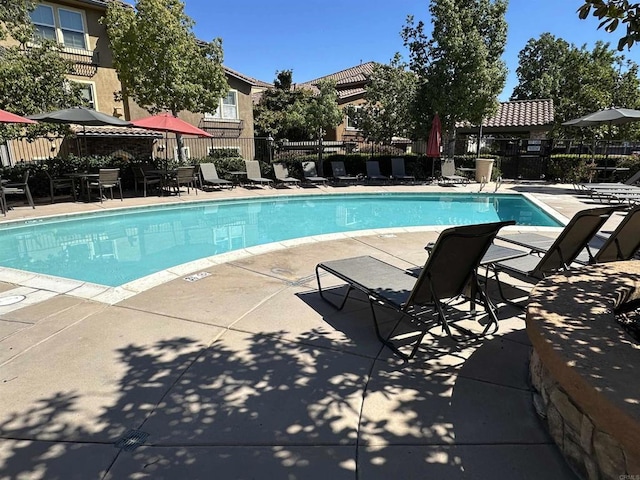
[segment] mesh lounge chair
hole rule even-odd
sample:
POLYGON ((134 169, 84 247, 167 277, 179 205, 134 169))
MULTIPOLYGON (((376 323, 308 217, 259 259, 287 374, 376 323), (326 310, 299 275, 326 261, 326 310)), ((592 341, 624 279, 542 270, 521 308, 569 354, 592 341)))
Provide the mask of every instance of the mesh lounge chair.
POLYGON ((332 172, 333 176, 332 177, 335 182, 342 183, 349 183, 353 184, 357 181, 357 177, 347 174, 344 164, 344 162, 340 161, 332 161, 331 164, 332 172))
POLYGON ((376 160, 370 160, 366 162, 367 181, 376 182, 389 183, 389 177, 382 175, 380 171, 379 162, 376 160))
POLYGON ((217 172, 216 167, 214 163, 200 163, 200 181, 202 186, 223 187, 234 188, 234 182, 224 179, 220 179, 217 172))
POLYGON ((410 175, 406 175, 405 168, 405 163, 403 158, 391 158, 392 174, 392 180, 401 182, 408 181, 415 182, 415 177, 410 175))
POLYGON ((456 170, 455 161, 452 159, 443 159, 441 165, 441 175, 443 182, 460 183, 469 183, 469 178, 456 174, 456 170))
POLYGON ((615 209, 609 207, 584 210, 576 214, 553 242, 546 252, 533 252, 527 255, 512 259, 496 262, 491 265, 495 275, 501 297, 507 302, 513 304, 504 294, 499 277, 499 272, 505 272, 514 273, 532 279, 541 279, 556 272, 570 269, 579 255, 587 246, 589 242, 608 219, 615 209))
POLYGON ((533 252, 542 253, 546 253, 554 244, 560 235, 566 235, 566 231, 577 227, 575 225, 581 225, 583 216, 591 218, 598 216, 601 222, 596 230, 587 240, 587 244, 585 250, 578 255, 575 259, 578 263, 594 263, 593 251, 598 249, 598 241, 595 237, 595 233, 604 225, 609 218, 620 207, 612 206, 584 210, 577 213, 565 227, 562 232, 554 237, 547 236, 532 232, 502 235, 498 235, 498 239, 529 249, 533 252))
POLYGON ((314 184, 320 184, 326 185, 328 178, 318 176, 316 168, 315 162, 311 161, 307 161, 302 163, 304 177, 306 182, 314 184))
POLYGON ((417 279, 406 271, 369 256, 356 257, 319 263, 316 267, 316 275, 320 297, 338 309, 343 308, 352 290, 361 291, 368 296, 376 333, 379 340, 402 358, 408 359, 414 356, 422 340, 431 326, 421 320, 424 313, 432 317, 435 312, 437 320, 447 334, 451 335, 450 326, 467 334, 472 333, 448 320, 445 311, 444 300, 463 296, 469 283, 473 284, 490 319, 481 334, 486 334, 493 326, 493 331, 497 330, 498 324, 493 306, 479 286, 476 271, 480 261, 501 227, 516 223, 509 221, 449 228, 441 233, 417 279), (403 314, 401 319, 406 315, 418 321, 417 339, 409 354, 405 354, 391 338, 400 320, 387 338, 382 335, 376 313, 376 305, 384 306, 403 314), (347 289, 341 304, 336 304, 327 297, 321 286, 320 271, 328 272, 346 282, 347 289))
POLYGON ((288 176, 288 168, 284 164, 278 163, 274 163, 273 166, 274 170, 274 174, 278 182, 282 184, 289 185, 293 184, 299 187, 300 185, 300 180, 296 178, 288 176))
POLYGON ((260 169, 259 162, 254 160, 245 160, 245 164, 247 177, 247 180, 253 184, 264 185, 272 185, 273 180, 266 178, 262 177, 260 169))
POLYGON ((603 263, 615 261, 624 261, 632 259, 640 248, 640 206, 636 206, 627 213, 625 217, 604 243, 597 251, 593 257, 594 263, 603 263))

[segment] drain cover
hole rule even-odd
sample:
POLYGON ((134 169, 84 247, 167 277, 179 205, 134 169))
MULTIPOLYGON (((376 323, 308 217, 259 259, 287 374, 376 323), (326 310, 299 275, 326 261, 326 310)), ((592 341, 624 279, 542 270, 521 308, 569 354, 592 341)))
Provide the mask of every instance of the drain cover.
POLYGON ((5 306, 12 305, 18 303, 22 301, 27 297, 23 295, 13 295, 15 296, 0 297, 0 306, 5 306))
POLYGON ((125 451, 132 451, 134 450, 145 442, 149 435, 148 433, 142 431, 136 430, 130 430, 114 444, 115 447, 121 449, 125 451))
POLYGON ((185 277, 184 276, 184 280, 190 282, 194 282, 211 275, 209 272, 199 272, 199 273, 185 277))

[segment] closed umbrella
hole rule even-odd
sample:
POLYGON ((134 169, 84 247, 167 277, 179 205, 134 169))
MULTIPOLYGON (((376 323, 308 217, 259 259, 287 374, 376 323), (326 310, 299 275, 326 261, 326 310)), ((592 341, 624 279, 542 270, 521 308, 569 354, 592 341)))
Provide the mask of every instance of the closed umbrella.
POLYGON ((429 157, 434 158, 432 162, 432 179, 435 173, 435 158, 436 158, 440 157, 441 143, 441 123, 437 112, 434 116, 432 123, 428 141, 427 144, 427 149, 426 156, 429 157))

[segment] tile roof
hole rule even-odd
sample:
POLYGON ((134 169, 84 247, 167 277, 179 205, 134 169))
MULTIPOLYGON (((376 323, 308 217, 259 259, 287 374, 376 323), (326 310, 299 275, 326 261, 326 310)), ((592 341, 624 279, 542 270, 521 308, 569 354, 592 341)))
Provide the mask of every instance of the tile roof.
MULTIPOLYGON (((554 121, 554 109, 553 100, 549 99, 539 99, 537 100, 521 100, 504 102, 500 103, 499 107, 495 115, 487 119, 482 122, 483 127, 491 127, 495 128, 506 127, 521 127, 544 126, 551 125, 554 121)), ((464 127, 472 126, 468 122, 464 122, 459 126, 464 127)))
POLYGON ((303 83, 314 85, 323 80, 331 80, 335 81, 338 88, 342 85, 345 85, 359 83, 366 83, 372 73, 375 62, 367 62, 354 67, 353 67, 325 76, 303 83))
POLYGON ((272 88, 273 84, 268 83, 254 78, 243 74, 226 66, 223 66, 224 70, 229 74, 238 78, 252 85, 267 88, 272 88))

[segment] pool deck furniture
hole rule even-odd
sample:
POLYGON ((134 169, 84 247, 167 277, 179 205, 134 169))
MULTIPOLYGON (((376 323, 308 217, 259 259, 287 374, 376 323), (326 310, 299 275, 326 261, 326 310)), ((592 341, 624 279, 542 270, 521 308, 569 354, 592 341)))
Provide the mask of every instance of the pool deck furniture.
POLYGON ((30 175, 29 169, 26 169, 23 175, 22 181, 18 182, 11 182, 3 183, 0 188, 2 188, 2 192, 6 199, 6 195, 23 195, 31 207, 35 210, 35 206, 29 187, 28 182, 30 175))
POLYGON ((271 186, 273 185, 273 180, 268 178, 263 177, 261 172, 259 162, 254 160, 245 160, 246 174, 246 178, 249 183, 253 185, 257 185, 264 186, 264 185, 271 186))
POLYGON ((469 183, 469 178, 465 176, 458 175, 454 159, 443 159, 441 163, 441 178, 443 183, 447 183, 460 184, 469 183))
POLYGON ((369 300, 376 335, 381 342, 402 358, 406 360, 413 358, 425 336, 434 325, 431 320, 435 319, 448 336, 452 337, 451 327, 469 336, 475 336, 471 331, 448 318, 446 301, 464 296, 468 285, 472 284, 473 298, 477 294, 489 318, 479 335, 497 331, 498 323, 493 304, 488 300, 478 282, 477 271, 480 262, 500 229, 506 226, 515 225, 513 221, 451 227, 439 235, 424 266, 416 279, 406 271, 371 256, 364 256, 321 262, 316 267, 316 277, 319 296, 339 310, 343 309, 351 292, 355 290, 364 293, 369 300), (347 288, 341 301, 337 303, 330 299, 329 293, 322 288, 321 272, 326 272, 346 282, 347 288), (402 314, 390 332, 383 334, 376 310, 380 306, 392 309, 402 314), (410 317, 413 333, 409 334, 400 323, 404 316, 410 317), (401 350, 401 343, 406 344, 406 336, 413 340, 413 346, 408 354, 401 350), (403 339, 399 341, 391 338, 398 334, 401 329, 403 339))
POLYGON ((100 202, 103 203, 104 197, 104 191, 108 189, 110 193, 111 200, 113 200, 113 190, 116 186, 119 190, 121 202, 123 201, 122 184, 121 186, 120 171, 118 167, 114 169, 99 169, 97 177, 87 177, 87 187, 88 201, 91 201, 91 190, 97 189, 99 192, 100 202))
MULTIPOLYGON (((146 475, 155 478, 209 478, 213 470, 220 478, 331 478, 373 480, 396 478, 514 478, 514 473, 547 480, 577 479, 533 407, 529 367, 531 346, 520 310, 500 305, 498 334, 453 348, 447 338, 427 336, 414 360, 405 365, 378 341, 369 324, 369 304, 365 301, 352 301, 340 313, 319 299, 313 283, 313 270, 320 256, 373 255, 402 267, 424 263, 424 243, 437 238, 438 228, 386 236, 377 234, 290 245, 285 249, 244 251, 242 256, 226 256, 185 270, 166 272, 165 280, 135 291, 82 285, 75 289, 56 280, 47 285, 39 276, 27 278, 28 292, 6 271, 2 277, 2 300, 27 298, 1 308, 0 322, 5 332, 3 354, 3 450, 0 469, 7 478, 133 478, 146 475)), ((36 208, 14 208, 9 220, 120 209, 120 202, 82 203, 46 202, 36 208)), ((299 190, 256 190, 202 191, 200 196, 131 198, 124 203, 172 205, 188 201, 299 194, 299 190)), ((567 185, 552 185, 532 194, 567 217, 589 205, 566 192, 567 185)), ((324 190, 329 194, 380 188, 360 186, 324 190)), ((416 190, 447 192, 436 185, 419 185, 416 190)), ((389 186, 389 190, 406 191, 406 186, 389 186)), ((543 290, 538 297, 550 300, 543 290)), ((636 371, 622 368, 620 374, 636 371)))
POLYGON ((390 178, 381 174, 379 162, 376 160, 367 160, 366 163, 366 171, 367 173, 366 178, 367 182, 374 183, 379 183, 386 184, 390 182, 390 178))
POLYGON ((304 179, 305 183, 326 185, 328 181, 328 178, 318 176, 316 168, 315 162, 311 161, 307 161, 302 163, 304 179))
POLYGON ((288 172, 288 168, 284 164, 280 163, 274 163, 273 165, 274 173, 277 183, 283 185, 293 185, 299 187, 301 182, 298 178, 290 177, 288 172))
POLYGON ((224 188, 222 187, 232 188, 235 186, 235 182, 228 180, 219 178, 216 167, 214 163, 208 162, 210 163, 201 163, 199 172, 200 174, 200 181, 203 188, 207 186, 217 188, 224 188))
POLYGON ((345 167, 344 162, 340 161, 331 161, 332 175, 332 180, 335 184, 350 185, 355 184, 359 179, 355 176, 351 175, 347 173, 345 167))
POLYGON ((405 163, 404 158, 399 157, 391 158, 391 163, 392 173, 391 177, 394 182, 398 183, 411 182, 411 183, 415 182, 415 176, 407 175, 405 169, 405 163))

